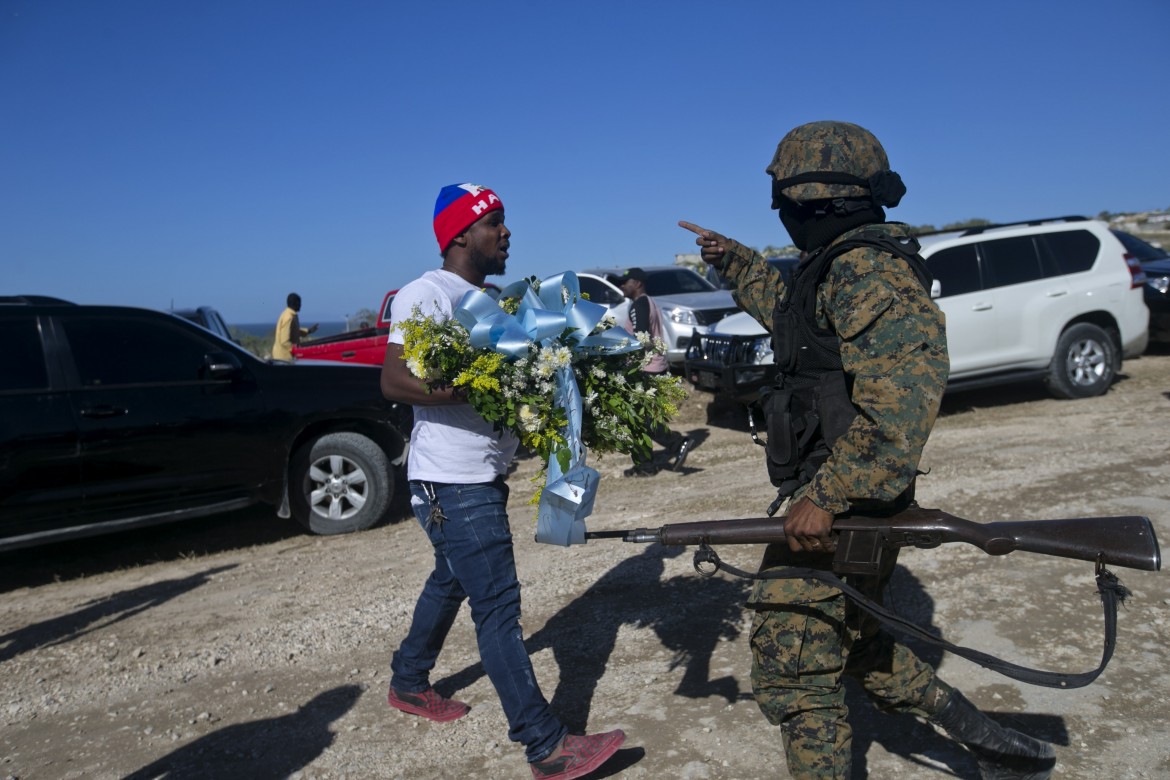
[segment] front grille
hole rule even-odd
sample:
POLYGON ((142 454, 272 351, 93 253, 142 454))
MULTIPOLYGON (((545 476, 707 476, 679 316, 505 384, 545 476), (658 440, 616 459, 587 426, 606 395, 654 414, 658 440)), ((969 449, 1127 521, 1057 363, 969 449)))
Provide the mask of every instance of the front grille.
POLYGON ((704 326, 708 326, 718 322, 728 315, 738 312, 739 308, 733 307, 718 309, 694 310, 694 315, 698 323, 704 326))
POLYGON ((728 365, 753 362, 753 349, 757 337, 731 336, 704 334, 697 339, 688 355, 689 359, 705 360, 724 365, 728 365))

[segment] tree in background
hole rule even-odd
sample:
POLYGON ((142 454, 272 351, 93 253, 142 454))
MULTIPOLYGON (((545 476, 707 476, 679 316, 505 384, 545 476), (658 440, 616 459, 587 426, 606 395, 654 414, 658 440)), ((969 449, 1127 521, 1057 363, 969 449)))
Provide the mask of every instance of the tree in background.
POLYGON ((378 315, 372 310, 368 308, 362 308, 357 310, 354 314, 346 316, 346 329, 350 330, 369 327, 374 327, 378 319, 378 315))
POLYGON ((267 359, 271 354, 272 345, 275 338, 275 329, 266 336, 258 336, 247 333, 235 327, 230 327, 229 331, 237 343, 252 354, 262 359, 267 359))

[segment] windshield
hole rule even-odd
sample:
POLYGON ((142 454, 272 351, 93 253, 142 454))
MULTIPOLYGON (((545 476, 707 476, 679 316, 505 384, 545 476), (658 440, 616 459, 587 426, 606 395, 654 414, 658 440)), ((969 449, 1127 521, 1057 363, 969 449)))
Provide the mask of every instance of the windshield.
POLYGON ((1114 234, 1124 246, 1127 252, 1135 257, 1141 262, 1145 262, 1168 258, 1166 250, 1154 246, 1126 232, 1114 230, 1114 234))
POLYGON ((647 270, 646 293, 652 296, 656 296, 715 291, 717 287, 693 271, 679 267, 647 270))

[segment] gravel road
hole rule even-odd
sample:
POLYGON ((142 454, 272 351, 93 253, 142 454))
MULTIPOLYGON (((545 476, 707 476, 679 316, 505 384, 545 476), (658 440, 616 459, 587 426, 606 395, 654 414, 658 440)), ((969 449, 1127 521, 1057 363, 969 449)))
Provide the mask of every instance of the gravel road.
MULTIPOLYGON (((399 499, 395 521, 361 534, 329 538, 306 536, 264 508, 132 533, 0 555, 0 584, 6 605, 0 617, 0 778, 521 778, 530 776, 478 660, 469 617, 461 614, 433 678, 439 689, 473 703, 471 714, 455 723, 434 724, 390 710, 385 703, 389 654, 404 633, 431 556, 424 537, 399 499)), ((625 728, 628 743, 594 778, 786 778, 778 730, 767 725, 751 698, 743 581, 694 575, 690 550, 605 541, 566 549, 532 543, 533 460, 522 460, 512 478, 512 520, 525 603, 525 631, 539 679, 556 712, 573 729, 625 728)), ((1123 377, 1105 397, 1072 402, 1052 400, 1037 386, 981 391, 949 396, 924 457, 919 502, 979 521, 1141 514, 1151 517, 1162 540, 1170 537, 1170 352, 1163 350, 1126 363, 1123 377)), ((1170 584, 1165 574, 1117 569, 1133 596, 1120 613, 1118 648, 1106 673, 1088 688, 1057 690, 1020 684, 928 647, 920 651, 984 710, 1056 743, 1061 778, 1170 778, 1169 704, 1170 584)), ((904 551, 889 597, 895 609, 954 640, 1030 666, 1067 671, 1091 670, 1101 656, 1102 624, 1091 564, 1020 553, 994 559, 969 546, 904 551)), ((702 438, 682 472, 623 480, 624 458, 594 460, 604 476, 590 527, 597 530, 762 514, 772 496, 759 455, 734 409, 708 405, 709 397, 696 393, 687 400, 675 426, 702 438)), ((973 760, 913 717, 878 714, 855 689, 851 695, 857 777, 976 778, 973 760)), ((731 564, 749 567, 758 562, 759 547, 720 548, 731 564)))

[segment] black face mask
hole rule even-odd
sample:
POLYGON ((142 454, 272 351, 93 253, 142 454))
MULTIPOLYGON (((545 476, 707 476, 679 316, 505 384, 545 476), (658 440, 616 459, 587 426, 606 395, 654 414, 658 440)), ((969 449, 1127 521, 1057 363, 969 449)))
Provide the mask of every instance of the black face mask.
POLYGON ((804 250, 808 249, 808 228, 815 217, 815 210, 796 201, 774 192, 773 197, 773 208, 779 210, 779 217, 795 246, 799 249, 804 250))
POLYGON ((884 211, 867 199, 848 199, 844 198, 801 203, 780 194, 774 197, 780 219, 796 247, 801 250, 811 251, 827 244, 846 231, 865 224, 878 223, 885 221, 884 211))

